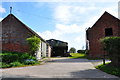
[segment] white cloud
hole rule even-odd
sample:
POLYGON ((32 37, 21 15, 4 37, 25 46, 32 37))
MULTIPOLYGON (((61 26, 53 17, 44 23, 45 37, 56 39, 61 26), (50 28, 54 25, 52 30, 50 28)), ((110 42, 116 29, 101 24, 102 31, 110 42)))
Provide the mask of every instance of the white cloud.
MULTIPOLYGON (((56 39, 68 42, 69 48, 71 47, 75 47, 76 45, 77 44, 83 39, 81 38, 83 33, 84 36, 83 32, 83 28, 82 28, 78 25, 74 24, 68 25, 60 24, 56 24, 56 27, 54 31, 50 31, 38 32, 38 34, 42 37, 47 40, 49 39, 53 39, 51 38, 56 39)), ((77 48, 78 50, 81 46, 80 44, 79 47, 77 48)), ((84 44, 82 43, 81 43, 82 45, 84 44)))
POLYGON ((111 14, 116 17, 118 17, 118 6, 110 6, 112 7, 107 7, 101 10, 101 14, 102 13, 105 11, 109 12, 111 14))
POLYGON ((81 29, 79 28, 81 27, 75 24, 69 25, 57 24, 56 25, 56 29, 61 32, 66 33, 75 33, 80 32, 81 29))
POLYGON ((117 17, 118 16, 117 13, 117 5, 115 6, 108 5, 104 7, 102 6, 89 5, 87 6, 76 5, 68 4, 64 5, 66 4, 58 4, 60 5, 56 5, 55 8, 51 8, 54 9, 54 15, 53 13, 54 18, 58 21, 54 24, 56 24, 55 29, 52 31, 47 30, 47 31, 42 32, 38 32, 41 36, 47 40, 47 39, 51 39, 51 38, 60 40, 68 42, 69 48, 71 47, 75 47, 77 49, 82 49, 83 46, 85 46, 85 29, 89 27, 92 27, 97 20, 99 19, 102 14, 106 11, 113 15, 117 17), (82 23, 81 20, 86 21, 82 23), (81 23, 78 23, 79 22, 81 23))
POLYGON ((70 12, 71 6, 62 5, 58 6, 55 8, 55 15, 54 13, 55 19, 60 21, 67 22, 71 20, 70 17, 71 19, 72 15, 70 12))
POLYGON ((4 9, 1 5, 0 8, 0 13, 5 13, 6 12, 5 7, 4 9))
POLYGON ((91 7, 85 6, 87 7, 83 6, 80 6, 76 5, 78 6, 70 4, 68 5, 62 4, 58 4, 54 10, 54 14, 53 15, 58 22, 67 23, 69 23, 73 21, 78 21, 76 20, 80 19, 82 14, 86 14, 87 12, 95 10, 97 8, 94 6, 89 6, 91 7))
POLYGON ((38 31, 38 35, 39 34, 46 39, 54 38, 58 38, 57 39, 66 34, 70 34, 75 33, 73 34, 78 33, 81 31, 83 31, 82 28, 80 30, 80 26, 76 25, 77 24, 68 25, 60 24, 56 24, 56 27, 54 31, 47 31, 40 33, 38 31))
POLYGON ((93 16, 93 15, 86 21, 88 22, 86 22, 81 26, 84 26, 84 28, 87 27, 85 28, 92 27, 98 19, 102 16, 105 11, 106 11, 116 17, 118 17, 117 8, 117 6, 110 6, 112 7, 101 8, 103 7, 97 8, 101 11, 100 12, 93 16))
POLYGON ((90 7, 86 6, 87 7, 79 6, 74 6, 73 8, 73 12, 79 14, 83 14, 90 11, 97 9, 96 8, 95 6, 88 6, 90 7))
MULTIPOLYGON (((73 24, 69 25, 61 24, 56 24, 55 30, 53 31, 46 31, 42 33, 41 33, 43 37, 44 35, 45 39, 51 39, 52 38, 61 40, 66 41, 69 43, 69 49, 71 47, 75 47, 77 49, 81 49, 84 45, 85 47, 85 29, 89 27, 92 27, 95 23, 100 17, 104 12, 105 11, 101 10, 102 11, 94 16, 91 16, 85 23, 81 25, 73 24)), ((104 9, 109 12, 111 14, 115 15, 115 11, 111 11, 113 10, 111 8, 107 9, 109 8, 104 9)))
POLYGON ((3 15, 1 14, 6 12, 5 8, 3 8, 0 4, 0 21, 4 20, 3 19, 2 16, 3 15))
POLYGON ((83 27, 84 25, 84 29, 89 28, 87 27, 92 27, 95 23, 100 17, 102 15, 98 15, 96 16, 92 16, 87 22, 82 25, 83 27))

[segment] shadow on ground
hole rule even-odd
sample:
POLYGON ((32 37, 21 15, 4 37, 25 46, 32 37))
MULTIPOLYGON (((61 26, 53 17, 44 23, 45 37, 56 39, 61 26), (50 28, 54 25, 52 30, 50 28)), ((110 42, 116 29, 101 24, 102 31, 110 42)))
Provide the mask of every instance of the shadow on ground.
MULTIPOLYGON (((83 63, 90 62, 95 66, 96 66, 103 63, 103 60, 102 59, 98 60, 94 60, 82 59, 78 59, 64 58, 59 58, 61 59, 57 58, 59 59, 53 59, 47 62, 51 63, 49 62, 56 63, 83 63)), ((105 62, 112 62, 110 60, 106 59, 105 62)))
MULTIPOLYGON (((100 78, 104 80, 109 80, 107 79, 112 80, 120 80, 120 78, 117 77, 113 75, 108 74, 97 69, 88 69, 86 70, 82 70, 74 72, 71 72, 72 77, 75 78, 79 78, 80 77, 85 78, 89 78, 95 79, 93 78, 98 79, 100 78), (88 77, 86 77, 86 76, 87 76, 88 77)), ((92 79, 90 79, 90 80, 91 80, 92 79)))
POLYGON ((91 62, 87 59, 72 59, 66 58, 68 59, 54 59, 50 61, 47 62, 51 62, 54 63, 52 62, 61 63, 68 63, 66 62, 71 63, 77 63, 81 62, 79 63, 84 62, 82 63, 87 62, 91 62))
POLYGON ((33 76, 26 75, 22 76, 16 75, 17 76, 11 75, 9 79, 9 77, 5 78, 4 79, 4 76, 2 80, 120 80, 120 79, 115 76, 111 75, 109 75, 103 72, 96 69, 86 69, 88 70, 83 70, 71 72, 70 75, 71 75, 70 78, 64 78, 64 75, 63 77, 61 76, 57 78, 58 77, 52 78, 40 78, 33 76))

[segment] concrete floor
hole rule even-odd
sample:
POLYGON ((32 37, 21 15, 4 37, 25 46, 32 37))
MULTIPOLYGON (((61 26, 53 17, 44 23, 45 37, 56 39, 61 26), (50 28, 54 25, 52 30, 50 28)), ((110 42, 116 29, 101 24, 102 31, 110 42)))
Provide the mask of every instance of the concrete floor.
POLYGON ((31 66, 27 67, 11 68, 7 69, 3 69, 1 70, 2 74, 2 77, 5 78, 110 78, 108 79, 113 78, 119 78, 113 75, 108 74, 99 70, 94 68, 94 66, 89 60, 85 59, 76 59, 60 58, 52 58, 51 61, 48 62, 43 64, 44 65, 31 66))

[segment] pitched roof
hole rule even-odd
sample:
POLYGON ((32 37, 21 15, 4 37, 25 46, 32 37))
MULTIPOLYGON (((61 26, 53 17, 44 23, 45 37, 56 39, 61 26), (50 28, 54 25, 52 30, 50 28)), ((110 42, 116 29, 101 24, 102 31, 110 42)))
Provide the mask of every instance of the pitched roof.
POLYGON ((64 43, 68 43, 60 40, 53 39, 49 39, 49 40, 46 41, 58 41, 64 43))
POLYGON ((15 19, 23 25, 24 25, 25 28, 33 34, 39 37, 42 41, 46 42, 44 39, 35 32, 30 28, 22 22, 16 17, 12 14, 9 14, 8 16, 4 18, 1 22, 2 22, 6 19, 10 18, 10 16, 14 17, 15 19))
POLYGON ((69 43, 65 42, 59 40, 53 39, 49 39, 51 40, 45 40, 53 47, 64 47, 69 45, 67 44, 69 43))
POLYGON ((103 14, 95 23, 91 28, 87 28, 90 29, 92 29, 102 18, 106 15, 110 16, 115 19, 119 21, 120 23, 120 19, 117 18, 106 11, 103 13, 103 14))

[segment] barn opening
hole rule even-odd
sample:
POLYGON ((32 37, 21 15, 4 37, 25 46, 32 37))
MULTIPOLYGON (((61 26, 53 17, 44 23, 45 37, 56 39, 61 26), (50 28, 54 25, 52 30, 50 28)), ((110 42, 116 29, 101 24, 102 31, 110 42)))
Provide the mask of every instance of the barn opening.
POLYGON ((112 28, 106 28, 105 31, 105 36, 112 36, 113 34, 113 32, 112 28))

